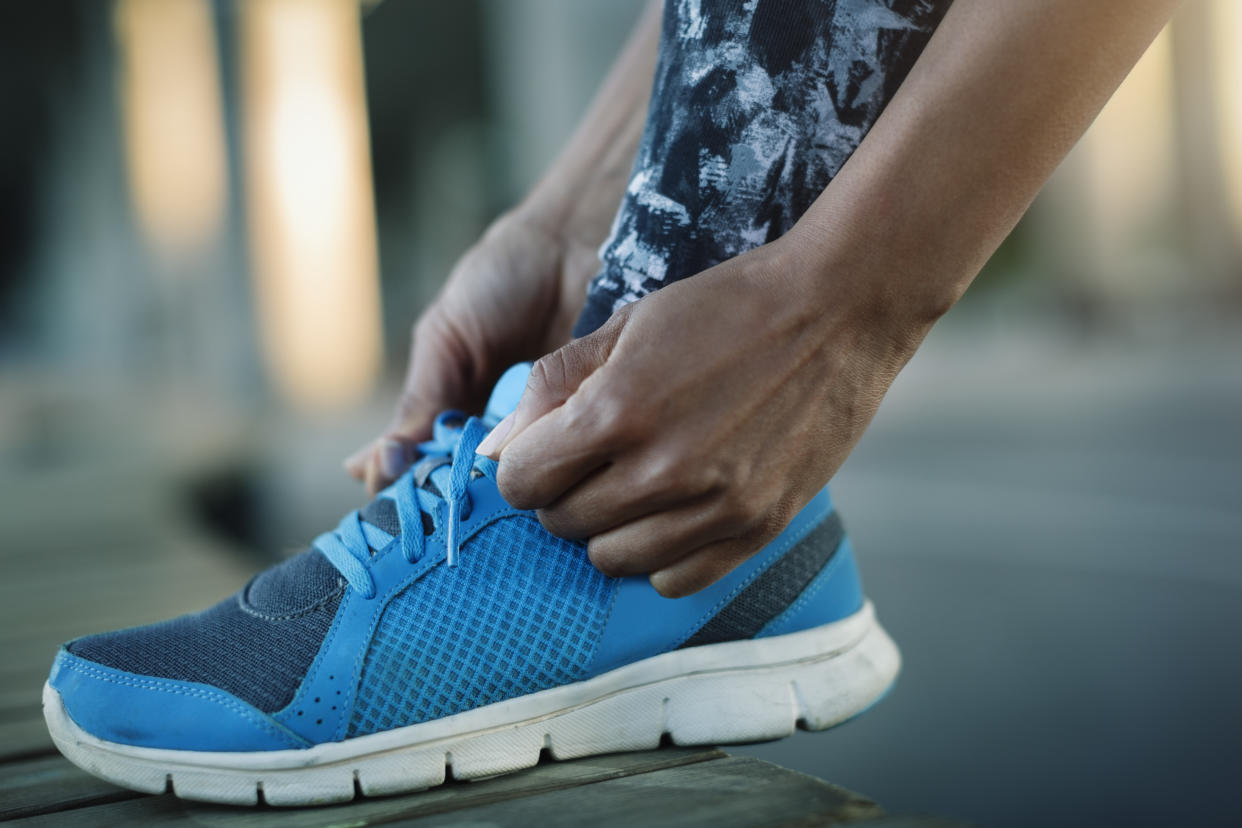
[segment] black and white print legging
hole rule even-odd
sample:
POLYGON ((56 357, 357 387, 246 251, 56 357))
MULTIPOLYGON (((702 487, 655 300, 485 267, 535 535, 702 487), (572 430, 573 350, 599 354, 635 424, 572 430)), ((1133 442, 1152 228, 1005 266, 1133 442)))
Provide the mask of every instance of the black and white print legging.
POLYGON ((574 334, 581 336, 599 327, 619 307, 785 234, 829 183, 880 115, 922 50, 952 0, 665 0, 660 47, 648 116, 626 194, 600 255, 603 267, 592 283, 574 334))

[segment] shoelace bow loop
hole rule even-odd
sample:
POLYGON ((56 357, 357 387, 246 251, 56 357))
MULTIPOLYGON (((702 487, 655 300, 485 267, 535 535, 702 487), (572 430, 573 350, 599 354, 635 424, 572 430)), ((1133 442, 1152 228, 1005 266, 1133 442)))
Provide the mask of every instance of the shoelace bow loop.
MULTIPOLYGON (((426 541, 423 525, 423 514, 437 515, 439 503, 447 503, 446 532, 446 563, 450 566, 456 565, 460 543, 459 523, 470 515, 468 489, 476 458, 476 448, 490 430, 481 420, 449 410, 439 415, 433 423, 433 438, 419 445, 420 460, 389 488, 396 505, 402 554, 407 561, 414 562, 422 557, 426 541), (424 485, 431 473, 443 465, 450 465, 448 483, 442 497, 424 485)), ((335 530, 320 535, 313 544, 333 565, 353 588, 365 598, 374 598, 376 590, 369 564, 371 558, 366 525, 356 509, 344 517, 335 530)))

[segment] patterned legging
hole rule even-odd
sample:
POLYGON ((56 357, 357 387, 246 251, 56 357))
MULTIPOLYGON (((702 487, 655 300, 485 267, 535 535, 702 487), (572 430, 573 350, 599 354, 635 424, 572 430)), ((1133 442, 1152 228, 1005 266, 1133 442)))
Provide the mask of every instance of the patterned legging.
POLYGON ((599 327, 620 306, 787 233, 857 147, 910 70, 952 0, 665 0, 660 48, 648 117, 628 187, 609 237, 599 252, 604 267, 592 282, 574 334, 581 336, 599 327))

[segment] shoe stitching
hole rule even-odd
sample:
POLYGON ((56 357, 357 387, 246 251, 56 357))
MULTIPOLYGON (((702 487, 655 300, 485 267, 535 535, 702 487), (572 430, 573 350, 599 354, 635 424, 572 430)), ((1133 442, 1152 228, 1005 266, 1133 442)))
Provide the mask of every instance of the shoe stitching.
POLYGON ((294 620, 310 614, 322 608, 334 598, 341 594, 348 585, 343 578, 338 577, 338 584, 333 590, 308 607, 291 613, 277 615, 263 612, 252 605, 247 596, 253 584, 258 579, 256 575, 235 597, 241 610, 249 615, 263 620, 276 622, 294 620))

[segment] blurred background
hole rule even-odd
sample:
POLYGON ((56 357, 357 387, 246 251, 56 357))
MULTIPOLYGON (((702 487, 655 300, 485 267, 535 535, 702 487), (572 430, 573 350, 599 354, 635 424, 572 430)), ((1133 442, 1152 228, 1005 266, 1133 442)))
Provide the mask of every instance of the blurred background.
MULTIPOLYGON (((640 10, 638 0, 496 0, 351 2, 347 0, 52 0, 6 6, 0 34, 0 608, 0 741, 11 756, 50 749, 38 718, 38 691, 57 644, 70 636, 202 608, 307 541, 364 498, 339 463, 388 420, 405 363, 410 327, 460 254, 496 214, 519 199, 566 139, 640 10)), ((961 304, 942 322, 900 379, 835 487, 879 613, 906 653, 906 671, 888 703, 837 731, 742 749, 864 792, 896 812, 925 812, 995 824, 1238 824, 1242 696, 1242 173, 1242 5, 1233 0, 1192 1, 1148 53, 961 304)))

